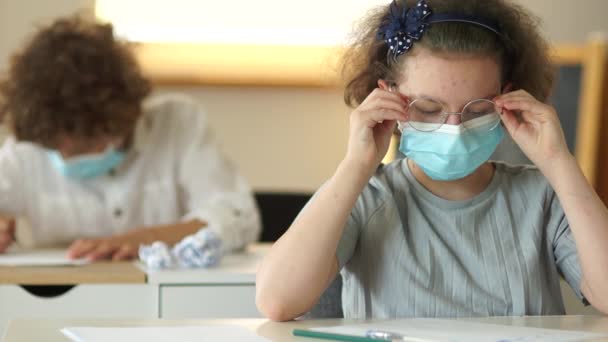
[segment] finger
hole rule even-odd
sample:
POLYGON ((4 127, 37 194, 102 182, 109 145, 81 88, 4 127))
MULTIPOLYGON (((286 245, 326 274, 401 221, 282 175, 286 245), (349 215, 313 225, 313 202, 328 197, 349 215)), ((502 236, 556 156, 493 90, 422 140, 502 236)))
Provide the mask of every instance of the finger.
POLYGON ((394 109, 404 111, 407 109, 408 102, 402 98, 398 95, 386 92, 381 94, 379 93, 373 96, 369 96, 358 108, 363 111, 379 107, 386 106, 385 103, 391 103, 394 105, 391 105, 394 109))
POLYGON ((397 121, 391 120, 387 120, 377 125, 374 129, 374 134, 377 136, 391 136, 395 130, 396 124, 397 126, 397 121))
POLYGON ((520 116, 523 122, 527 123, 532 124, 544 123, 548 121, 548 119, 546 116, 540 115, 527 111, 523 111, 520 116))
POLYGON ((511 111, 528 111, 537 115, 550 115, 554 114, 552 108, 546 105, 535 100, 509 100, 502 103, 502 107, 503 107, 511 111))
POLYGON ((88 253, 89 254, 85 257, 90 260, 95 261, 103 259, 107 259, 111 257, 114 252, 116 251, 118 247, 106 242, 102 242, 104 243, 99 244, 95 249, 88 253))
POLYGON ((382 108, 395 110, 405 114, 407 111, 407 105, 392 99, 377 98, 362 107, 361 105, 360 111, 367 111, 376 110, 382 108))
POLYGON ((544 108, 544 111, 552 111, 553 107, 550 106, 535 99, 531 97, 512 97, 512 98, 496 101, 496 104, 500 107, 504 107, 508 105, 506 104, 510 104, 511 106, 516 105, 520 103, 528 103, 533 104, 541 108, 544 108))
POLYGON ((0 254, 3 254, 7 252, 8 248, 11 245, 6 245, 0 244, 0 254))
POLYGON ((5 253, 12 243, 14 241, 11 239, 7 240, 0 240, 0 254, 3 253, 5 253))
POLYGON ((504 99, 515 97, 523 97, 534 98, 533 96, 524 90, 520 90, 522 89, 514 91, 508 93, 502 94, 496 97, 495 100, 504 99))
POLYGON ((15 240, 15 224, 14 220, 10 219, 0 220, 4 224, 1 224, 0 229, 0 253, 4 253, 8 248, 15 240))
POLYGON ((381 98, 388 99, 403 103, 407 103, 407 97, 406 97, 401 94, 397 92, 392 92, 387 90, 379 89, 381 88, 377 88, 369 94, 364 103, 367 101, 372 101, 377 98, 381 98))
POLYGON ((10 219, 9 221, 9 225, 8 230, 11 236, 15 239, 16 233, 16 220, 14 219, 10 219))
POLYGON ((523 101, 536 101, 535 99, 531 97, 519 96, 510 96, 512 97, 503 98, 496 100, 495 99, 496 104, 500 106, 503 105, 508 102, 523 101))
POLYGON ((513 92, 497 96, 494 100, 497 101, 503 101, 515 99, 528 99, 540 102, 535 97, 524 91, 515 91, 517 92, 513 92))
POLYGON ((381 93, 379 95, 381 98, 397 102, 401 104, 406 105, 410 102, 409 101, 408 97, 400 93, 396 92, 387 92, 381 93))
POLYGON ((13 238, 10 234, 6 233, 0 233, 0 244, 9 244, 13 242, 13 238))
POLYGON ((380 109, 366 112, 362 113, 364 117, 364 119, 368 122, 370 127, 374 127, 377 123, 381 123, 385 121, 407 121, 407 116, 401 112, 390 109, 382 108, 380 109))
POLYGON ((130 245, 123 245, 113 254, 112 259, 114 261, 130 260, 135 258, 137 255, 137 250, 134 246, 130 245))
POLYGON ((7 233, 12 236, 14 236, 16 227, 15 220, 11 218, 4 218, 0 219, 0 234, 3 233, 7 233))
POLYGON ((86 255, 95 248, 97 244, 97 240, 79 239, 72 243, 72 244, 68 249, 67 254, 68 258, 72 259, 76 259, 84 257, 86 255))
POLYGON ((500 117, 503 123, 509 134, 513 137, 521 124, 516 116, 512 111, 505 109, 504 108, 500 116, 500 117))

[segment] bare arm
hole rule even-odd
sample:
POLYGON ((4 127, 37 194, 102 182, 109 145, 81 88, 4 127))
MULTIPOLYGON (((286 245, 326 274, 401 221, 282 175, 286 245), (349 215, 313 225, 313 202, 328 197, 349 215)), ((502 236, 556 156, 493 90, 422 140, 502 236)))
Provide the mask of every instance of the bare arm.
POLYGON ((289 229, 275 244, 259 268, 256 281, 256 300, 259 310, 270 319, 278 321, 290 320, 308 311, 316 302, 338 272, 337 248, 350 213, 359 195, 387 150, 391 135, 397 120, 405 120, 405 103, 398 96, 377 88, 351 115, 349 144, 346 158, 341 162, 333 176, 319 191, 314 198, 301 213, 289 229))
POLYGON ((280 321, 294 318, 308 311, 316 302, 338 272, 338 261, 336 255, 336 250, 349 214, 359 194, 367 182, 369 177, 365 172, 358 172, 347 160, 340 164, 335 174, 318 193, 314 199, 301 213, 289 229, 274 245, 270 252, 265 258, 257 274, 256 288, 257 292, 256 301, 259 309, 271 319, 280 321))
POLYGON ((570 157, 555 164, 551 171, 545 174, 554 188, 566 215, 575 240, 583 275, 581 286, 582 292, 593 306, 607 315, 608 313, 608 211, 601 200, 587 181, 574 158, 570 157))
POLYGON ((526 154, 538 167, 555 190, 567 219, 575 241, 583 275, 581 290, 592 305, 608 315, 608 210, 585 178, 575 159, 568 150, 555 109, 538 101, 529 94, 521 90, 498 97, 497 104, 507 109, 502 116, 504 124, 513 138, 526 154), (518 121, 511 111, 521 111, 523 121, 518 121))

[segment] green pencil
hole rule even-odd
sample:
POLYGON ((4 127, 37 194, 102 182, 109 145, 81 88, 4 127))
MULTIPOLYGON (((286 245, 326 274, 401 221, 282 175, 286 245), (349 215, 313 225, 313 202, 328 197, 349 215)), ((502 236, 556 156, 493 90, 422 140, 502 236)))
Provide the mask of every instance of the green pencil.
POLYGON ((374 338, 359 336, 339 334, 323 332, 309 330, 299 329, 293 329, 293 335, 296 336, 307 337, 321 339, 338 341, 357 342, 389 342, 392 340, 374 338))

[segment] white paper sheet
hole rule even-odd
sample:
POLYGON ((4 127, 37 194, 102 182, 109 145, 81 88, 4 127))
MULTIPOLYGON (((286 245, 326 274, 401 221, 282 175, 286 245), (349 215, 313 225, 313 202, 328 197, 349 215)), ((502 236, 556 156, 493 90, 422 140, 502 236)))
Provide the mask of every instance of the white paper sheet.
POLYGON ((258 336, 246 328, 238 326, 222 325, 212 326, 152 327, 68 327, 61 329, 62 333, 74 342, 131 342, 135 341, 154 342, 190 342, 213 341, 266 342, 270 342, 270 340, 258 336))
POLYGON ((0 254, 0 266, 75 266, 87 264, 89 261, 85 259, 72 260, 67 257, 65 250, 51 249, 53 250, 20 250, 13 248, 4 254, 0 254))
POLYGON ((525 342, 540 341, 563 342, 578 341, 601 337, 608 337, 608 334, 599 334, 584 332, 533 328, 472 322, 457 320, 433 319, 406 319, 378 323, 318 328, 310 329, 316 331, 359 336, 364 336, 368 330, 378 330, 398 333, 406 337, 419 341, 480 342, 525 342))

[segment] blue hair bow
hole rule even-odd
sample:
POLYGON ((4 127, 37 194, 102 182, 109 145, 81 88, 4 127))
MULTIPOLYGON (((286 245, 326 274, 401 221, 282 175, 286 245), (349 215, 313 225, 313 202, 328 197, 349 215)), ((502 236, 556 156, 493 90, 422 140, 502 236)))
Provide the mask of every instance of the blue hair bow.
POLYGON ((445 22, 457 22, 470 24, 482 27, 493 32, 500 37, 502 37, 500 27, 496 22, 483 18, 462 13, 440 13, 434 14, 425 0, 419 0, 415 6, 411 8, 407 8, 404 0, 402 9, 397 3, 398 0, 393 0, 390 6, 389 13, 383 20, 378 30, 377 37, 385 41, 389 47, 388 56, 394 59, 410 50, 415 41, 420 40, 427 27, 431 24, 445 22))
POLYGON ((384 40, 387 44, 389 48, 388 54, 395 57, 399 56, 409 50, 413 45, 413 43, 421 38, 428 24, 425 20, 432 12, 425 0, 419 0, 415 7, 409 8, 404 4, 402 11, 395 0, 391 3, 389 14, 383 21, 378 32, 378 38, 384 40))

